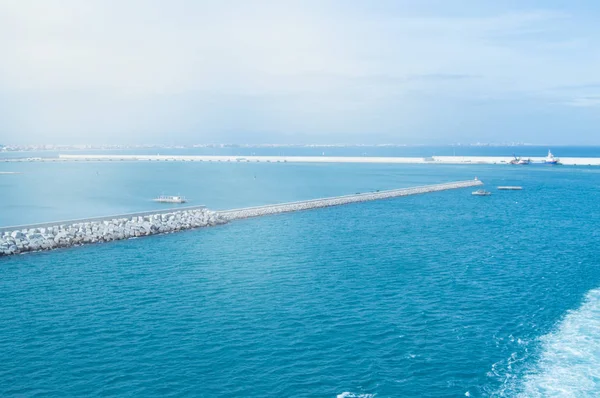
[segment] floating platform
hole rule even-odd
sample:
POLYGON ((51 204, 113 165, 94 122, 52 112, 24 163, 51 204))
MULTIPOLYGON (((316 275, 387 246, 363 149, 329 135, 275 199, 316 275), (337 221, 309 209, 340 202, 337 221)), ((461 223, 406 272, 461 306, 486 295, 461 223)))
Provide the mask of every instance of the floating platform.
POLYGON ((497 189, 500 190, 522 190, 522 187, 520 186, 498 186, 497 189))

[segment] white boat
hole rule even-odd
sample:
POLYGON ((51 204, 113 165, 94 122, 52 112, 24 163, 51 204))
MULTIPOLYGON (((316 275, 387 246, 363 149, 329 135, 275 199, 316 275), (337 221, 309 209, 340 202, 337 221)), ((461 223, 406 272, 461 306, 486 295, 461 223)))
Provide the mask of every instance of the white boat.
POLYGON ((510 161, 510 164, 522 165, 526 165, 530 164, 531 160, 530 159, 526 159, 519 157, 517 157, 513 155, 514 159, 510 161))
POLYGON ((491 194, 491 192, 483 190, 484 189, 480 189, 471 193, 473 194, 471 195, 478 196, 490 196, 491 194))
POLYGON ((152 200, 156 201, 154 202, 167 203, 185 203, 186 201, 185 197, 179 196, 168 196, 162 195, 152 200))
POLYGON ((546 164, 559 164, 559 159, 554 157, 550 150, 549 149, 548 154, 544 162, 546 164))

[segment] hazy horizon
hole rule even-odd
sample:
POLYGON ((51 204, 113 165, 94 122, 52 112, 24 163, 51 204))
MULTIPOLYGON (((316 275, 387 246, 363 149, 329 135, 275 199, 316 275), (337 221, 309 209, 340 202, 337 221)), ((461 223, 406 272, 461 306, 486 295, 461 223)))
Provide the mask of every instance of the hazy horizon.
POLYGON ((357 144, 339 142, 335 143, 286 143, 268 142, 262 143, 209 142, 205 143, 185 144, 164 144, 150 143, 116 144, 53 143, 21 144, 0 143, 0 150, 55 150, 83 150, 87 149, 100 150, 146 148, 184 149, 203 148, 307 148, 315 147, 352 148, 363 147, 367 148, 404 147, 410 148, 423 147, 427 148, 460 147, 490 147, 505 148, 516 147, 553 148, 600 148, 599 144, 563 144, 541 143, 522 143, 518 142, 512 143, 483 143, 479 142, 471 143, 466 142, 462 143, 416 144, 389 143, 357 144))
POLYGON ((600 54, 592 50, 600 44, 600 5, 588 0, 577 4, 559 1, 511 1, 500 4, 470 0, 448 2, 440 0, 363 2, 359 1, 229 1, 213 2, 178 0, 171 2, 127 0, 121 2, 61 0, 3 0, 0 5, 0 144, 25 145, 56 143, 102 145, 131 145, 146 141, 161 145, 190 145, 199 143, 368 144, 448 145, 459 142, 529 142, 544 145, 600 145, 597 126, 600 121, 600 54))

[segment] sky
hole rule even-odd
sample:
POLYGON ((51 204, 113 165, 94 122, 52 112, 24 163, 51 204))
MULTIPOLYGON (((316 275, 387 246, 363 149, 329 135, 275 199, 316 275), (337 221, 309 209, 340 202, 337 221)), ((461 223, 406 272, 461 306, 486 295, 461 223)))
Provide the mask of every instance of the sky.
POLYGON ((522 142, 542 144, 599 145, 600 137, 600 1, 465 0, 303 0, 295 1, 281 0, 0 0, 0 144, 151 144, 258 143, 439 144, 485 142, 522 142))

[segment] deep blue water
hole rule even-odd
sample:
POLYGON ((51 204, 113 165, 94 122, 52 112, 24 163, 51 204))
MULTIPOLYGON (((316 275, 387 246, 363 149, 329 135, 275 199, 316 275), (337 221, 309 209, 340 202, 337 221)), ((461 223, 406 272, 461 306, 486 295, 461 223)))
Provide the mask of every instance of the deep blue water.
POLYGON ((217 209, 480 177, 494 195, 474 198, 466 189, 240 221, 214 228, 0 259, 0 396, 99 396, 312 397, 361 396, 392 397, 415 396, 597 396, 600 392, 600 282, 599 221, 600 168, 572 167, 512 167, 476 165, 228 164, 158 163, 123 163, 3 164, 2 170, 17 169, 25 174, 0 175, 0 225, 107 214, 152 208, 151 196, 177 191, 217 209), (495 185, 523 185, 523 191, 495 191, 495 185))

